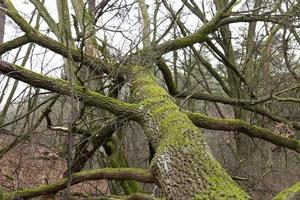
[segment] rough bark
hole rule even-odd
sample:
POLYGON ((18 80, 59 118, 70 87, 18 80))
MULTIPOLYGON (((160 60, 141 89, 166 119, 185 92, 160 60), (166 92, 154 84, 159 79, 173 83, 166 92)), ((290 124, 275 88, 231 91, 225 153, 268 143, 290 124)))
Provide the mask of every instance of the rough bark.
POLYGON ((249 198, 245 192, 241 190, 220 165, 213 157, 204 139, 203 135, 197 127, 191 122, 186 114, 181 112, 168 93, 157 84, 154 77, 151 73, 145 72, 134 80, 132 89, 133 99, 139 103, 144 113, 142 124, 146 133, 150 139, 152 145, 156 152, 156 154, 151 164, 153 172, 161 187, 165 193, 167 199, 245 199, 249 198))

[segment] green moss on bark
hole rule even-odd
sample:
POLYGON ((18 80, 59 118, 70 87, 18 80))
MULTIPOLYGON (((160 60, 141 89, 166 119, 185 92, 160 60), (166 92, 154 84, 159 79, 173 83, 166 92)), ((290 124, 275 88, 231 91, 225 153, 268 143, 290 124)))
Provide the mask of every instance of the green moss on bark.
POLYGON ((300 182, 298 182, 292 186, 291 187, 284 190, 274 197, 272 200, 287 200, 291 199, 295 196, 300 194, 300 182))
POLYGON ((186 113, 180 111, 179 107, 175 103, 166 91, 156 83, 155 78, 146 72, 140 74, 133 83, 132 92, 134 95, 134 100, 138 102, 141 109, 145 113, 146 121, 145 129, 150 139, 152 144, 156 151, 156 155, 152 162, 152 166, 157 178, 164 189, 168 199, 176 198, 197 199, 248 199, 247 194, 237 186, 228 174, 224 170, 221 166, 212 156, 204 140, 203 134, 199 130, 190 120, 186 113))
MULTIPOLYGON (((119 140, 117 139, 119 138, 112 138, 112 140, 108 141, 105 145, 105 149, 107 152, 108 150, 110 155, 109 157, 110 163, 110 167, 115 168, 121 168, 128 167, 128 165, 123 148, 118 145, 121 145, 119 140)), ((120 181, 120 185, 125 195, 129 195, 135 193, 142 192, 142 190, 140 186, 136 181, 127 180, 125 181, 120 181)))

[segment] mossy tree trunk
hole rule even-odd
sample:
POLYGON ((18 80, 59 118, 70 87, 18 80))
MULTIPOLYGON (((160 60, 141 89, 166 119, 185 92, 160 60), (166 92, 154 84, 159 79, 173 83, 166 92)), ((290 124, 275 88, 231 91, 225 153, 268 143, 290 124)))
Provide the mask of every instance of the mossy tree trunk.
MULTIPOLYGON (((248 199, 247 194, 239 188, 221 166, 213 157, 205 141, 202 133, 189 119, 187 115, 180 111, 179 107, 175 103, 166 91, 157 84, 155 79, 151 72, 143 72, 133 81, 132 92, 133 99, 140 104, 140 109, 142 109, 144 114, 142 118, 141 123, 150 140, 152 145, 156 152, 155 156, 151 163, 151 167, 155 176, 168 199, 248 199)), ((139 71, 143 70, 142 67, 139 71)))

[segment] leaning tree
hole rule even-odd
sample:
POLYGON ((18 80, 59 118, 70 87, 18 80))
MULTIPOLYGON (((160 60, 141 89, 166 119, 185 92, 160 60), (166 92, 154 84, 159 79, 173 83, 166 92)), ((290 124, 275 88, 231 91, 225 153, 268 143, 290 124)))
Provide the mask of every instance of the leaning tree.
MULTIPOLYGON (((2 193, 2 199, 21 198, 30 198, 54 193, 67 188, 66 196, 70 195, 70 186, 84 181, 104 179, 122 181, 124 193, 130 195, 123 199, 155 199, 153 197, 141 194, 135 181, 146 183, 155 183, 162 191, 161 195, 169 199, 247 199, 251 198, 231 177, 213 156, 200 128, 235 132, 237 150, 241 159, 246 158, 253 138, 258 138, 300 153, 300 141, 290 135, 279 134, 272 130, 272 126, 261 127, 255 122, 266 120, 287 125, 294 130, 300 130, 300 123, 273 113, 265 106, 269 102, 288 102, 296 104, 300 102, 296 92, 299 88, 299 76, 295 53, 288 52, 289 45, 300 43, 296 22, 300 7, 296 1, 277 2, 259 0, 244 2, 233 0, 202 1, 202 5, 194 1, 173 1, 159 0, 148 2, 143 0, 133 1, 57 0, 56 6, 48 8, 44 5, 45 1, 30 0, 30 6, 34 7, 34 17, 28 19, 16 9, 18 1, 2 0, 0 11, 19 28, 23 34, 0 45, 1 55, 23 46, 28 46, 22 63, 18 65, 8 57, 0 61, 0 73, 15 80, 14 84, 1 113, 0 126, 4 127, 9 106, 20 81, 38 89, 39 94, 49 90, 47 106, 38 119, 25 134, 19 136, 7 147, 0 151, 1 157, 13 147, 28 139, 33 131, 45 120, 49 130, 66 132, 66 151, 68 164, 64 179, 38 187, 2 193), (129 121, 135 121, 141 126, 147 137, 153 157, 148 169, 129 168, 123 156, 115 156, 107 167, 93 170, 83 170, 86 163, 100 147, 104 147, 107 154, 111 154, 119 148, 119 144, 115 142, 113 133, 129 121), (37 45, 60 56, 62 76, 47 76, 39 66, 26 67, 26 62, 32 52, 33 45, 37 45), (71 106, 67 113, 69 120, 67 126, 55 126, 51 119, 51 108, 60 96, 67 96, 71 106), (213 118, 197 111, 192 100, 212 102, 222 118, 213 118), (287 85, 271 89, 266 86, 268 77, 275 77, 276 72, 291 77, 287 85), (285 61, 280 64, 286 65, 277 70, 273 49, 278 34, 282 35, 282 43, 276 45, 283 49, 279 53, 285 61), (235 119, 225 119, 219 104, 232 105, 235 119), (102 120, 94 117, 96 112, 101 112, 105 116, 115 117, 113 123, 106 123, 102 120), (231 30, 236 26, 247 27, 243 37, 231 30), (237 44, 234 37, 240 37, 241 44, 237 44), (90 121, 93 125, 86 126, 85 121, 90 121), (54 9, 58 17, 52 17, 54 9), (138 21, 130 21, 138 15, 138 21), (187 100, 190 106, 183 106, 187 100), (241 5, 240 10, 236 11, 236 7, 241 5), (77 139, 80 144, 75 146, 77 139), (236 45, 242 46, 237 50, 236 45)), ((300 187, 296 184, 274 198, 285 199, 292 193, 299 191, 300 187)), ((130 140, 135 140, 134 134, 130 140)))

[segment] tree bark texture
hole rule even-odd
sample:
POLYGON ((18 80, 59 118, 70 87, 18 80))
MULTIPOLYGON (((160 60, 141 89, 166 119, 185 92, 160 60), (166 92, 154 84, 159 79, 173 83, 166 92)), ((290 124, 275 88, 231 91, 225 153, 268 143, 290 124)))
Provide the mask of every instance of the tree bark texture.
POLYGON ((140 104, 139 108, 144 114, 142 118, 141 123, 150 140, 152 145, 156 152, 156 154, 151 164, 153 172, 161 187, 164 191, 167 199, 247 199, 248 197, 246 193, 242 191, 213 157, 204 139, 202 132, 193 124, 185 113, 181 112, 179 108, 166 91, 157 84, 153 74, 142 68, 136 71, 144 71, 136 76, 133 82, 132 89, 133 99, 140 104))

